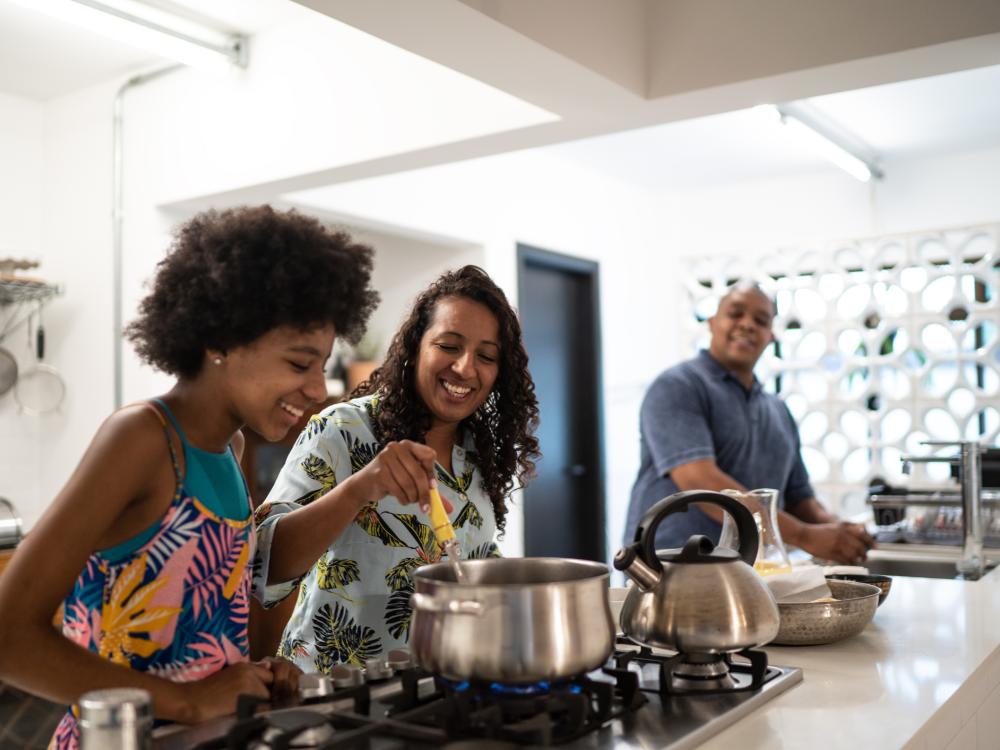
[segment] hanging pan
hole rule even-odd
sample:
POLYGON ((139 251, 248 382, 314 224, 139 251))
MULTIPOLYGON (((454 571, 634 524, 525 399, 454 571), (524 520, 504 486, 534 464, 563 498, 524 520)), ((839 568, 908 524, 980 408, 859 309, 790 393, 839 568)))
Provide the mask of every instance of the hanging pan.
POLYGON ((20 374, 14 387, 14 397, 21 412, 33 416, 43 415, 57 410, 62 404, 66 391, 65 382, 57 369, 43 363, 45 347, 45 335, 40 315, 41 305, 39 305, 38 325, 35 340, 37 363, 33 368, 20 374))
POLYGON ((16 359, 7 349, 0 347, 0 395, 5 394, 13 388, 18 378, 18 365, 16 359))
MULTIPOLYGON (((19 368, 17 361, 13 354, 7 349, 0 345, 0 396, 5 394, 13 388, 17 380, 19 368)), ((6 316, 0 331, 0 343, 12 327, 11 324, 12 315, 6 316)))

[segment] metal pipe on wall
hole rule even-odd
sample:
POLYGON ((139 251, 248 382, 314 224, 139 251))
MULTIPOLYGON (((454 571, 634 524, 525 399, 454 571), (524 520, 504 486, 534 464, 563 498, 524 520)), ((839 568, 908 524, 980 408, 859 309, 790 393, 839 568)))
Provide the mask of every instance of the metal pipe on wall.
POLYGON ((113 118, 113 204, 112 212, 113 226, 113 340, 114 366, 114 409, 122 407, 123 397, 122 309, 123 305, 122 273, 123 257, 122 247, 123 239, 123 192, 124 170, 123 147, 123 130, 124 96, 129 89, 156 79, 185 67, 179 63, 131 77, 118 90, 114 99, 113 118))

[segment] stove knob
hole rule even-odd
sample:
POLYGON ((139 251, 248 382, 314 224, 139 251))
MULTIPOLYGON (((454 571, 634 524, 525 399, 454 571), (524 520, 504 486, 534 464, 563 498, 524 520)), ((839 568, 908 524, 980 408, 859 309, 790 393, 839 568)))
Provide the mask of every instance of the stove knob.
POLYGON ((366 660, 365 667, 366 677, 369 682, 387 679, 393 676, 393 671, 389 665, 385 660, 378 658, 366 660))
POLYGON ((300 676, 299 681, 299 698, 303 700, 331 695, 334 691, 334 680, 329 676, 318 673, 307 673, 300 676))
POLYGON ((393 649, 388 652, 387 657, 387 663, 392 670, 396 672, 411 668, 413 663, 410 652, 405 649, 393 649))
POLYGON ((332 667, 330 673, 333 684, 336 688, 344 688, 357 686, 365 683, 365 676, 360 667, 352 664, 340 664, 332 667))

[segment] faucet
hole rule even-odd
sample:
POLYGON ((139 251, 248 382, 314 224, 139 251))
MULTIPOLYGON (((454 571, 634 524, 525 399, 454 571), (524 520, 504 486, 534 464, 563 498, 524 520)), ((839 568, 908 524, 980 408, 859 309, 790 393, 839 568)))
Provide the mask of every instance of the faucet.
POLYGON ((958 476, 961 492, 963 535, 963 550, 961 558, 956 562, 956 568, 963 577, 977 579, 983 575, 984 569, 983 546, 984 533, 982 513, 981 456, 984 449, 979 443, 972 441, 923 441, 922 444, 934 447, 949 446, 957 446, 959 450, 958 456, 902 456, 904 474, 909 474, 914 463, 947 462, 958 467, 958 476))

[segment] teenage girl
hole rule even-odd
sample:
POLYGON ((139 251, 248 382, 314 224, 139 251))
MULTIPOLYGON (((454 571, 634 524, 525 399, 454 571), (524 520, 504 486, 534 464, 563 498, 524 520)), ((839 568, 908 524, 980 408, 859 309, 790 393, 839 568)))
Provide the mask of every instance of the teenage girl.
MULTIPOLYGON (((245 425, 270 441, 282 439, 310 406, 326 398, 324 367, 336 335, 356 341, 378 299, 370 287, 373 251, 297 212, 279 213, 266 206, 200 214, 181 227, 166 258, 159 264, 153 287, 126 333, 144 361, 176 377, 176 383, 165 395, 115 411, 101 426, 71 478, 20 547, 0 581, 0 680, 52 700, 73 705, 84 691, 114 687, 139 687, 151 692, 157 719, 193 723, 233 712, 239 693, 265 698, 289 688, 296 675, 286 661, 248 662, 249 566, 254 557, 255 534, 248 489, 239 467, 245 425), (64 603, 62 635, 50 625, 60 602, 64 603)), ((53 737, 53 745, 61 750, 78 746, 77 715, 72 705, 53 737)))

